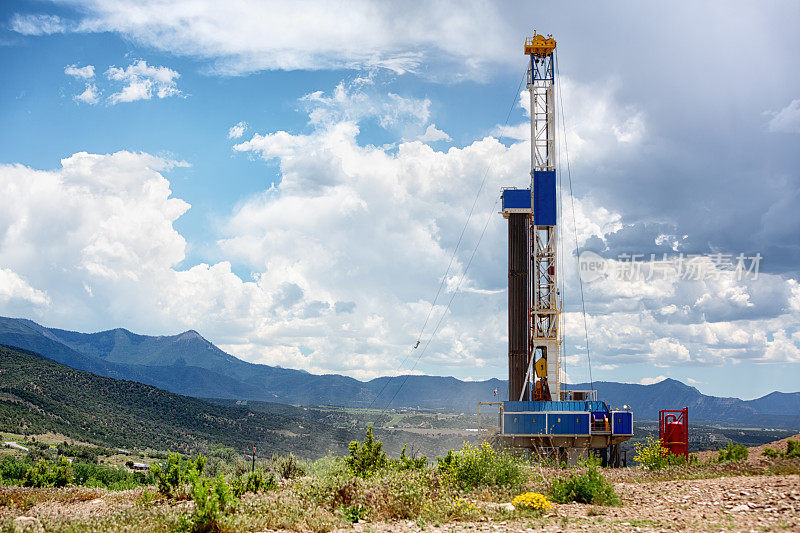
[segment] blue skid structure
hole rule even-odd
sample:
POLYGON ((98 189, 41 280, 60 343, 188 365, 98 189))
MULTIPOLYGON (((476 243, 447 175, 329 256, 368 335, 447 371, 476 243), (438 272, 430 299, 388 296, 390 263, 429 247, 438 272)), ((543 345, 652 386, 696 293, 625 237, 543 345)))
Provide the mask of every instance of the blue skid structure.
POLYGON ((501 406, 498 424, 500 429, 499 436, 507 444, 516 448, 529 448, 541 453, 545 450, 559 460, 573 462, 577 457, 567 457, 567 449, 573 449, 579 453, 586 453, 591 450, 602 458, 605 462, 619 467, 620 455, 619 444, 633 436, 632 413, 627 410, 611 410, 603 401, 504 401, 501 406))

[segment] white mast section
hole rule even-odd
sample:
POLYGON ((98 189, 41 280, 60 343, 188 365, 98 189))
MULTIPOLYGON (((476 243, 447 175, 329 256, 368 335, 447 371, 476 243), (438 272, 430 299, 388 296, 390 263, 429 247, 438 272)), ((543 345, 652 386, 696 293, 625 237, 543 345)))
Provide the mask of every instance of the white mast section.
POLYGON ((530 58, 527 82, 530 98, 531 122, 531 269, 531 345, 532 363, 538 379, 534 388, 534 399, 559 401, 561 396, 560 355, 561 338, 559 330, 560 306, 557 288, 557 230, 555 225, 536 225, 535 174, 541 171, 555 171, 555 113, 553 53, 555 41, 551 36, 545 37, 534 33, 534 37, 526 41, 525 52, 530 58))

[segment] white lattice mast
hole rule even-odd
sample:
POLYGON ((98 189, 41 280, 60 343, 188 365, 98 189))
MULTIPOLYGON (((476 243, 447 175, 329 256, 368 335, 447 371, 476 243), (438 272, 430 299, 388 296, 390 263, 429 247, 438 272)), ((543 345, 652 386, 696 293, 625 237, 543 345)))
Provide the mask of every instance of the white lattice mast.
POLYGON ((561 341, 559 328, 560 308, 559 295, 557 289, 557 245, 555 179, 555 113, 553 53, 557 42, 550 36, 537 35, 534 31, 534 37, 525 40, 525 54, 530 57, 527 85, 530 95, 531 125, 531 267, 530 271, 531 293, 531 333, 530 346, 531 360, 536 378, 533 393, 533 400, 560 400, 560 347, 561 341))

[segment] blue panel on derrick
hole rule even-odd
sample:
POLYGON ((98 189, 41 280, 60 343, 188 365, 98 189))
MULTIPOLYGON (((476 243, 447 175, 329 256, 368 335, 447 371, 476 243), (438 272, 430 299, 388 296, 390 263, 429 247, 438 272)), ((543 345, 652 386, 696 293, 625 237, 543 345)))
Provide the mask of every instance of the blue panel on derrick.
POLYGON ((531 204, 531 196, 530 189, 504 189, 502 197, 502 206, 503 210, 510 209, 523 209, 530 210, 531 204))
POLYGON ((587 412, 586 414, 576 414, 575 429, 575 434, 590 434, 590 416, 587 412))
POLYGON ((543 413, 504 413, 503 418, 503 434, 508 435, 542 435, 546 433, 546 415, 543 413))
POLYGON ((574 426, 573 419, 576 415, 565 413, 547 413, 547 425, 548 433, 552 435, 565 435, 574 433, 573 428, 574 426))
POLYGON ((521 417, 516 413, 505 413, 503 416, 503 434, 520 434, 522 426, 521 417))
POLYGON ((632 413, 628 412, 612 412, 612 434, 617 435, 633 435, 632 424, 632 413))
POLYGON ((551 226, 556 225, 557 214, 556 209, 556 186, 555 171, 534 171, 534 225, 551 226))

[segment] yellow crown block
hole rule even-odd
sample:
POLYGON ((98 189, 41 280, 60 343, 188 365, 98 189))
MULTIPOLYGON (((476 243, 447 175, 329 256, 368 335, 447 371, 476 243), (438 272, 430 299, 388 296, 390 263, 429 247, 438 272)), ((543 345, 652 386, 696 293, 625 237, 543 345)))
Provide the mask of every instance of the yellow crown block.
POLYGON ((556 47, 556 40, 551 36, 547 36, 536 34, 535 31, 533 37, 526 38, 524 49, 524 53, 527 55, 532 55, 538 57, 544 57, 550 55, 556 47))

